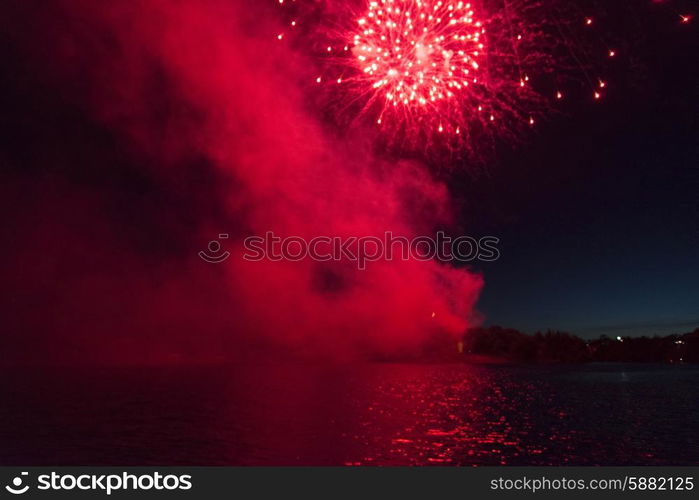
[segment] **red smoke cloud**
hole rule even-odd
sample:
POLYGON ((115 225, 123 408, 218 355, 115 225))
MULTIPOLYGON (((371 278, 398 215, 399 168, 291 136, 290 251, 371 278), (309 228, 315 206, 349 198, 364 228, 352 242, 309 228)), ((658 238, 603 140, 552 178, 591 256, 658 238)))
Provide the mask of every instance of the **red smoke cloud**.
POLYGON ((110 360, 228 358, 245 345, 273 343, 285 350, 344 357, 365 354, 411 352, 437 333, 460 335, 474 316, 473 308, 482 284, 479 276, 436 262, 373 261, 364 272, 353 262, 246 262, 241 258, 243 237, 272 231, 281 236, 381 236, 386 230, 405 237, 434 234, 435 228, 453 224, 448 191, 423 166, 410 162, 391 162, 377 157, 360 135, 339 138, 309 103, 303 57, 276 42, 272 11, 251 2, 67 2, 54 12, 39 15, 41 35, 25 41, 31 63, 42 70, 53 88, 117 138, 118 147, 133 165, 142 165, 167 202, 140 202, 141 211, 134 214, 113 213, 107 194, 61 179, 33 183, 33 201, 15 200, 27 212, 40 213, 41 225, 18 223, 16 231, 26 249, 14 256, 21 264, 12 271, 22 306, 14 329, 33 332, 54 351, 110 360), (195 252, 224 231, 233 237, 223 244, 233 255, 224 264, 212 265, 201 261, 195 252), (22 296, 38 300, 41 315, 30 313, 22 296), (156 234, 133 237, 134 228, 158 227, 156 234), (46 253, 47 239, 65 242, 46 253), (153 251, 133 243, 141 238, 153 251), (168 241, 151 241, 163 233, 168 241), (39 276, 50 277, 41 287, 39 276), (45 208, 59 205, 59 213, 45 208))

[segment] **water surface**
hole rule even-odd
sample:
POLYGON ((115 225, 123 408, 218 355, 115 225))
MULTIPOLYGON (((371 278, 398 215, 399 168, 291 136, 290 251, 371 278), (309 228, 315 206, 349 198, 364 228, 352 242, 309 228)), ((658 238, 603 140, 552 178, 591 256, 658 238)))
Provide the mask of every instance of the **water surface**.
POLYGON ((699 464, 699 367, 683 366, 623 365, 585 365, 568 367, 392 364, 376 363, 335 367, 267 364, 254 366, 214 367, 23 369, 3 370, 0 391, 0 463, 4 465, 288 465, 366 465, 680 465, 699 464))

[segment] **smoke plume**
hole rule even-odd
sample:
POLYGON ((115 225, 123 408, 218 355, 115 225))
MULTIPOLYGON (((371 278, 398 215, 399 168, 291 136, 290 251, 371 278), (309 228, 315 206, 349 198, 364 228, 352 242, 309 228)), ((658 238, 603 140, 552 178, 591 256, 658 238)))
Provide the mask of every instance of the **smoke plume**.
POLYGON ((434 179, 427 168, 415 162, 388 160, 374 153, 369 136, 360 130, 339 134, 312 104, 313 80, 307 59, 276 40, 273 10, 256 2, 187 2, 154 0, 121 2, 74 1, 58 3, 10 2, 2 27, 12 44, 17 76, 8 85, 16 89, 18 102, 37 109, 14 109, 16 135, 24 141, 4 155, 6 178, 2 199, 14 216, 10 225, 12 244, 3 253, 8 283, 4 362, 25 358, 109 361, 227 360, 262 349, 342 358, 414 352, 436 335, 460 335, 474 318, 473 308, 482 283, 478 275, 434 261, 377 261, 361 272, 353 262, 249 262, 242 259, 242 239, 272 231, 281 236, 381 236, 386 230, 407 237, 433 234, 436 228, 454 224, 447 187, 434 179), (212 266, 196 255, 221 232, 231 235, 222 245, 233 254, 224 263, 212 266))

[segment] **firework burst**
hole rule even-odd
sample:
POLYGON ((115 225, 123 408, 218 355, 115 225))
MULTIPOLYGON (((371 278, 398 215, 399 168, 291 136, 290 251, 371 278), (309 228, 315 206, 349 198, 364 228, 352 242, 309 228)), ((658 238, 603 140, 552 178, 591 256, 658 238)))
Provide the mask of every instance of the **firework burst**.
POLYGON ((417 0, 413 2, 394 2, 390 0, 384 2, 370 1, 368 14, 357 21, 359 30, 352 38, 352 53, 359 70, 357 79, 363 81, 374 90, 371 99, 381 99, 385 101, 377 122, 383 122, 384 115, 397 114, 387 118, 397 120, 410 120, 421 115, 433 115, 451 121, 452 110, 446 101, 467 93, 469 85, 478 85, 479 68, 483 58, 485 29, 469 3, 460 2, 453 4, 439 1, 434 4, 417 0))
MULTIPOLYGON (((564 99, 563 85, 570 67, 584 74, 586 61, 575 31, 589 29, 591 18, 563 12, 556 0, 357 0, 352 2, 310 3, 296 2, 289 23, 296 33, 300 33, 299 23, 310 26, 300 38, 319 62, 315 84, 337 116, 348 117, 350 123, 367 123, 375 126, 386 145, 399 147, 400 151, 435 150, 483 158, 499 141, 516 142, 550 110, 551 103, 564 99)), ((594 99, 601 97, 601 87, 595 83, 590 96, 594 99)))

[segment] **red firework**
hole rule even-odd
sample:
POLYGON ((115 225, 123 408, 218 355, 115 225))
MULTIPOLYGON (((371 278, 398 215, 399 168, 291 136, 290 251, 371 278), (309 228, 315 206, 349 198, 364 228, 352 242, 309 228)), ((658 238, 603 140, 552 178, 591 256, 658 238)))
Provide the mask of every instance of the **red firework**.
MULTIPOLYGON (((297 5, 289 25, 298 32, 300 19, 314 27, 302 37, 320 61, 316 84, 325 89, 331 106, 338 114, 374 124, 389 144, 399 145, 401 151, 421 149, 445 150, 481 157, 499 140, 515 141, 547 111, 550 101, 561 100, 564 95, 561 88, 567 66, 574 66, 585 74, 584 52, 571 43, 572 25, 579 29, 590 29, 588 18, 560 13, 557 0, 356 0, 360 2, 316 2, 297 5)), ((595 79, 587 79, 594 82, 593 97, 599 99, 601 90, 595 79)), ((614 57, 614 52, 605 47, 604 53, 614 57)))
MULTIPOLYGON (((374 91, 370 99, 384 99, 383 108, 376 122, 381 123, 385 116, 392 120, 414 119, 420 116, 437 116, 452 122, 453 107, 446 101, 459 98, 472 91, 467 87, 479 85, 479 70, 484 54, 485 28, 469 3, 424 2, 419 0, 410 2, 370 1, 367 14, 357 20, 357 31, 352 38, 352 52, 359 72, 357 80, 364 80, 374 91)), ((453 130, 458 133, 459 129, 457 124, 453 130)))

